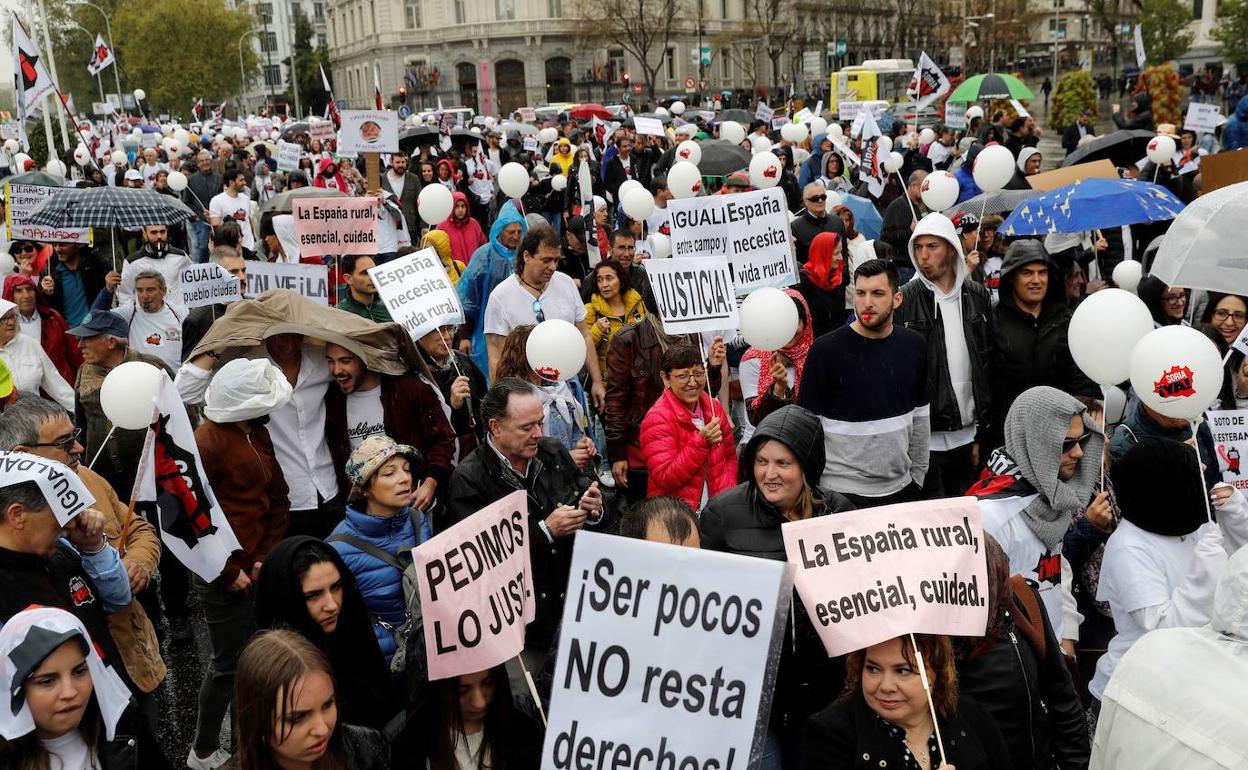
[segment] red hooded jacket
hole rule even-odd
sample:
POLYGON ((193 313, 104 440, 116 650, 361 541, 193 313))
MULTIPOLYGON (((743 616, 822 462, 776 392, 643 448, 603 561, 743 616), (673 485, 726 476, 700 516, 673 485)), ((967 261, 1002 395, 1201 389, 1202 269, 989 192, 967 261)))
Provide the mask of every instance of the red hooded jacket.
MULTIPOLYGON (((450 240, 452 259, 463 262, 465 266, 469 263, 474 252, 481 246, 487 243, 487 238, 478 221, 468 212, 462 220, 455 219, 454 214, 441 223, 436 224, 436 228, 447 233, 450 240)), ((466 206, 469 202, 465 192, 453 192, 453 203, 465 202, 466 206)))
POLYGON ((345 178, 338 169, 338 165, 332 158, 323 158, 320 162, 315 177, 312 181, 313 187, 326 188, 330 187, 323 175, 327 167, 331 165, 335 167, 334 179, 338 190, 350 196, 351 188, 348 184, 345 178))
POLYGON ((732 425, 719 402, 704 392, 700 396, 699 405, 707 423, 718 417, 723 437, 719 444, 712 447, 707 443, 694 423, 692 412, 679 401, 669 388, 665 388, 659 398, 647 413, 641 425, 640 443, 649 474, 647 493, 650 497, 668 495, 682 499, 696 511, 700 506, 704 481, 708 489, 708 500, 737 484, 737 457, 732 438, 732 425))
POLYGON ((16 274, 5 276, 2 293, 3 299, 14 302, 13 296, 17 286, 27 285, 35 290, 36 302, 36 311, 42 319, 40 341, 42 347, 61 375, 69 383, 75 383, 77 371, 84 361, 75 339, 68 335, 68 324, 61 314, 47 306, 43 293, 39 291, 33 278, 16 274))

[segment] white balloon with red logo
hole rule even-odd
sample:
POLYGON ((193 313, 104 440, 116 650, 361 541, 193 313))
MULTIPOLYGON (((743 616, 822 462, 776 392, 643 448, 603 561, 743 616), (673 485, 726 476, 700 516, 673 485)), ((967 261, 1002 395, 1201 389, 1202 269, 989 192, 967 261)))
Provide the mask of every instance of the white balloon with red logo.
POLYGON ((1222 360, 1214 343, 1200 331, 1186 326, 1174 325, 1154 329, 1139 341, 1132 352, 1130 362, 1130 378, 1133 390, 1144 404, 1164 416, 1193 422, 1203 419, 1204 413, 1218 398, 1223 382, 1222 360))
POLYGON ((782 175, 782 164, 779 158, 773 153, 767 152, 754 155, 750 162, 749 173, 751 184, 757 189, 764 189, 772 187, 778 184, 782 175))
POLYGON ((1013 177, 1016 168, 1014 156, 1007 147, 997 144, 993 144, 984 148, 977 156, 972 171, 972 175, 976 184, 983 192, 991 193, 1000 191, 1013 177))
POLYGON ((960 190, 960 186, 956 178, 946 171, 941 170, 929 174, 924 180, 920 189, 921 198, 925 206, 932 211, 945 211, 956 203, 960 190))
POLYGON ((690 162, 696 166, 700 163, 702 152, 701 146, 695 140, 689 139, 680 143, 676 148, 675 155, 678 160, 690 162))
POLYGON ((526 344, 526 357, 531 368, 542 378, 549 381, 564 381, 576 376, 585 363, 586 349, 584 337, 577 327, 563 319, 548 319, 538 324, 531 332, 526 344))
POLYGON ((1149 160, 1155 164, 1160 165, 1168 163, 1173 157, 1176 152, 1176 144, 1174 139, 1168 136, 1162 135, 1157 135, 1148 143, 1146 152, 1149 160))
POLYGON ((667 175, 668 187, 673 196, 678 199, 697 197, 702 192, 702 181, 701 174, 697 166, 687 161, 679 161, 673 164, 667 175))

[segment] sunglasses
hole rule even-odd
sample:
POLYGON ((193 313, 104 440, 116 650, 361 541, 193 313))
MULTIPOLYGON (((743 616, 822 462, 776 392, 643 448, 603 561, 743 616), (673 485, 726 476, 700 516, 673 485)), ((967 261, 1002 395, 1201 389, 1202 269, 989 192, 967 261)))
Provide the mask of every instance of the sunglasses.
POLYGON ((810 202, 822 202, 826 201, 827 197, 826 195, 817 195, 813 196, 809 196, 804 199, 810 202))
POLYGON ((541 304, 540 300, 534 300, 532 304, 532 309, 536 318, 537 323, 543 323, 546 319, 541 304))
POLYGON ((1062 453, 1066 454, 1072 451, 1077 444, 1081 448, 1085 448, 1092 435, 1090 432, 1085 432, 1077 438, 1066 437, 1063 441, 1062 448, 1062 453))

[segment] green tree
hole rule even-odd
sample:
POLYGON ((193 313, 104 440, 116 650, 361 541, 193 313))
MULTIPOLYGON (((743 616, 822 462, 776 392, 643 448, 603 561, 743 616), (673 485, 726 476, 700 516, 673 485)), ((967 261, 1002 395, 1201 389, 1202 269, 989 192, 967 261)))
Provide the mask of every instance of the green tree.
POLYGON ((1082 69, 1063 73, 1057 82, 1052 101, 1052 112, 1049 118, 1050 126, 1060 131, 1074 123, 1082 111, 1089 110, 1096 116, 1097 100, 1091 73, 1082 69))
MULTIPOLYGON (((314 30, 312 24, 300 7, 296 7, 294 48, 295 68, 294 77, 288 77, 288 82, 298 89, 299 103, 305 114, 322 115, 329 95, 325 93, 320 75, 321 67, 325 67, 328 74, 328 49, 324 46, 313 47, 314 30)), ((293 105, 293 93, 288 89, 285 95, 286 100, 293 105)), ((282 62, 290 76, 290 59, 286 58, 282 62)))
POLYGON ((1219 44, 1219 55, 1234 64, 1248 63, 1248 0, 1222 0, 1218 12, 1218 19, 1212 30, 1211 35, 1219 44))
POLYGON ((1194 39, 1194 34, 1188 29, 1192 18, 1190 7, 1179 0, 1143 0, 1140 4, 1140 21, 1148 64, 1160 64, 1177 59, 1189 49, 1194 39))
POLYGON ((230 9, 223 0, 118 0, 118 9, 112 20, 113 32, 126 77, 125 88, 143 88, 147 93, 146 105, 151 112, 165 112, 186 117, 195 98, 204 97, 206 102, 224 100, 243 91, 243 74, 249 80, 258 72, 258 64, 252 47, 247 39, 241 44, 243 73, 235 65, 239 56, 239 40, 256 26, 256 20, 246 8, 230 9))

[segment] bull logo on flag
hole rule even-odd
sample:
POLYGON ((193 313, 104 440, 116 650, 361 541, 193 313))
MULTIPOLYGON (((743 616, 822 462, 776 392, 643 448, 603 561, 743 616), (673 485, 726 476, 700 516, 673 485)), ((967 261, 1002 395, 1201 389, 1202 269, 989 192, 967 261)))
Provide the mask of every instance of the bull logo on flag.
POLYGON ((152 427, 154 469, 161 529, 183 541, 189 549, 194 547, 200 539, 216 532, 217 528, 212 523, 212 511, 203 487, 195 455, 178 445, 168 430, 169 415, 161 415, 152 427))
POLYGON ((95 52, 95 60, 100 67, 108 58, 110 52, 106 46, 101 45, 96 47, 95 52))
POLYGON ((23 91, 27 91, 33 88, 37 82, 39 77, 38 68, 39 56, 30 54, 26 51, 19 48, 19 61, 20 73, 23 85, 23 91))

